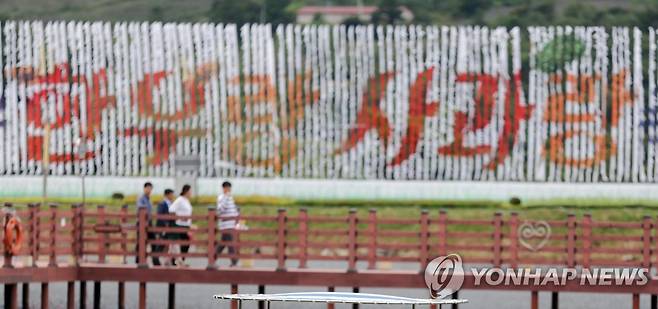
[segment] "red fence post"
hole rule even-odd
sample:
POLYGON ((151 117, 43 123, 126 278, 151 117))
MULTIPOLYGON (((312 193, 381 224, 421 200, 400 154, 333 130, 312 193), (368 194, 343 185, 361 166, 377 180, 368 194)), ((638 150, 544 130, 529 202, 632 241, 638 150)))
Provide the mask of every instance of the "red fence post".
POLYGON ((146 299, 147 294, 146 287, 146 282, 140 282, 139 284, 138 297, 138 308, 141 309, 146 309, 147 302, 146 299))
POLYGON ((128 205, 123 204, 120 211, 121 215, 120 217, 121 233, 122 240, 121 247, 124 265, 126 262, 126 258, 128 254, 128 250, 127 241, 128 243, 127 234, 125 227, 127 226, 128 218, 128 205))
POLYGON ((277 271, 286 271, 286 264, 285 266, 286 257, 286 210, 281 208, 278 210, 277 225, 278 223, 277 230, 277 271))
POLYGON ((37 208, 35 204, 28 204, 29 214, 28 218, 29 231, 28 235, 29 241, 29 250, 32 261, 31 262, 31 266, 37 267, 36 262, 38 258, 38 253, 37 249, 38 238, 34 237, 37 235, 38 228, 36 227, 37 217, 37 208))
POLYGON ((531 309, 538 309, 539 307, 539 296, 538 291, 531 291, 531 309))
MULTIPOLYGON (((327 305, 327 309, 335 309, 335 305, 332 303, 328 303, 327 305)), ((331 286, 327 288, 327 291, 330 292, 335 292, 335 287, 331 286)))
POLYGON ((67 282, 67 296, 66 303, 67 301, 66 308, 69 309, 74 309, 75 307, 75 281, 71 281, 67 282))
POLYGON ((643 234, 642 238, 643 242, 643 259, 642 266, 646 268, 651 268, 651 240, 652 242, 651 234, 652 224, 650 216, 643 216, 643 222, 642 226, 643 230, 643 234))
MULTIPOLYGON (((98 245, 98 259, 99 263, 105 263, 106 253, 107 237, 106 233, 102 232, 103 233, 97 233, 98 245)), ((97 205, 97 225, 104 225, 107 223, 105 219, 105 205, 97 205)))
POLYGON ((32 235, 34 249, 33 254, 33 262, 36 266, 37 259, 38 260, 41 248, 40 243, 40 237, 41 233, 40 224, 41 220, 40 215, 41 209, 41 205, 37 202, 34 209, 34 219, 32 223, 33 232, 32 235))
POLYGON ((582 243, 583 249, 582 259, 583 257, 582 268, 589 268, 591 263, 590 258, 591 246, 592 224, 592 219, 590 214, 585 214, 583 218, 583 224, 582 229, 583 239, 582 243))
POLYGON ((48 309, 49 307, 49 283, 47 282, 42 282, 41 285, 41 309, 48 309))
POLYGON ((78 246, 77 250, 78 258, 79 263, 84 260, 84 243, 83 239, 84 235, 84 223, 85 205, 80 203, 80 207, 78 209, 78 232, 76 241, 78 242, 78 246))
MULTIPOLYGON (((231 288, 231 294, 236 294, 239 292, 238 289, 238 285, 236 284, 231 284, 230 290, 231 288)), ((231 309, 238 309, 238 301, 234 300, 232 300, 231 303, 231 309)))
POLYGON ((492 262, 494 267, 500 267, 502 262, 502 215, 499 211, 494 214, 493 224, 494 222, 493 242, 494 240, 493 248, 493 252, 494 256, 492 262))
POLYGON ((138 237, 137 242, 138 250, 137 255, 138 253, 138 267, 145 268, 143 267, 148 267, 148 263, 146 259, 146 253, 147 231, 147 210, 144 206, 138 209, 138 234, 137 232, 138 237))
POLYGON ((299 212, 299 233, 298 237, 299 243, 299 268, 307 268, 308 248, 308 212, 306 208, 301 208, 299 212))
POLYGON ((357 258, 356 254, 357 246, 357 224, 356 209, 350 209, 348 219, 349 228, 348 235, 348 272, 356 272, 356 262, 357 258))
POLYGON ((207 257, 208 261, 207 270, 216 269, 215 262, 216 264, 216 249, 217 243, 216 245, 217 215, 216 208, 212 206, 208 206, 207 241, 207 257))
MULTIPOLYGON (((655 246, 655 251, 653 251, 658 253, 658 221, 655 222, 656 232, 656 237, 654 238, 655 246)), ((656 261, 653 262, 657 265, 658 265, 658 254, 656 254, 656 261)), ((657 308, 658 306, 658 297, 655 298, 657 298, 656 300, 657 308)), ((652 299, 654 298, 652 295, 652 299)))
POLYGON ((517 268, 519 263, 518 262, 519 249, 518 245, 519 243, 518 230, 519 224, 518 213, 512 211, 509 223, 510 227, 510 264, 511 268, 517 268))
POLYGON ((440 210, 439 214, 438 227, 438 256, 447 256, 447 212, 444 210, 440 210))
MULTIPOLYGON (((12 261, 12 255, 7 248, 2 248, 4 249, 3 256, 4 256, 3 265, 4 268, 13 268, 12 261)), ((5 299, 7 302, 6 306, 7 305, 11 305, 11 300, 7 299, 10 296, 11 292, 11 285, 5 285, 5 299)), ((6 223, 6 221, 12 216, 8 213, 2 213, 3 219, 2 221, 6 223)), ((4 203, 4 207, 9 208, 13 207, 11 203, 4 203)), ((1 226, 3 233, 4 231, 4 227, 6 226, 1 226)))
POLYGON ((72 252, 72 256, 74 265, 77 266, 80 264, 80 253, 79 255, 81 243, 80 238, 81 240, 80 234, 83 232, 80 228, 80 216, 81 204, 75 204, 71 206, 72 216, 71 222, 72 252))
POLYGON ((567 267, 575 267, 576 263, 576 219, 574 214, 569 214, 567 220, 567 229, 568 227, 567 236, 567 267))
POLYGON ((369 210, 368 228, 370 235, 368 251, 368 269, 376 269, 377 247, 377 210, 373 208, 369 210))
POLYGON ((50 207, 50 243, 49 247, 50 251, 49 266, 57 266, 56 257, 56 249, 57 239, 56 235, 57 231, 57 204, 51 204, 50 207))
POLYGON ((429 231, 429 217, 427 208, 421 211, 420 224, 420 236, 419 260, 421 268, 420 267, 421 271, 424 271, 427 265, 429 258, 429 243, 428 239, 429 231))

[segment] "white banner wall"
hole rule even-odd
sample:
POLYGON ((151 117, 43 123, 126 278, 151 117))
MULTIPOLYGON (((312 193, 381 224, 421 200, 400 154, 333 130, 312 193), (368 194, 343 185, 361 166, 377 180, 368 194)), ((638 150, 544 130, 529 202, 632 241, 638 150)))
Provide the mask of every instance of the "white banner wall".
POLYGON ((201 177, 313 178, 326 179, 594 182, 655 182, 658 172, 656 69, 656 30, 648 29, 555 26, 507 29, 480 27, 396 26, 236 25, 194 24, 8 21, 2 24, 0 67, 0 175, 39 175, 45 172, 55 175, 136 176, 173 177, 175 156, 199 156, 201 177))

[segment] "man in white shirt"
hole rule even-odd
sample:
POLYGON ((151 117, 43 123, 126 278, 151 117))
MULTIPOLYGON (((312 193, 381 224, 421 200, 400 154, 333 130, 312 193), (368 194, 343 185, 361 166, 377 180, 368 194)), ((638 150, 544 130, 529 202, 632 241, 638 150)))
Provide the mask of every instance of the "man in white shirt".
MULTIPOLYGON (((190 238, 188 233, 192 222, 191 218, 188 217, 192 215, 192 207, 190 200, 192 193, 190 185, 185 184, 183 187, 179 197, 169 206, 169 213, 179 216, 185 216, 188 218, 180 218, 175 221, 174 226, 184 231, 172 233, 172 239, 187 241, 188 243, 180 246, 181 252, 182 254, 186 254, 189 250, 189 242, 190 238)), ((182 257, 183 262, 186 257, 182 257)))
MULTIPOLYGON (((224 248, 228 248, 229 255, 232 255, 236 253, 235 248, 231 243, 233 242, 237 224, 237 218, 240 214, 238 209, 231 194, 231 183, 227 181, 222 183, 222 189, 223 193, 218 196, 217 201, 217 213, 219 218, 218 225, 221 235, 221 242, 217 247, 216 252, 219 256, 224 248)), ((237 257, 231 257, 231 267, 236 266, 238 262, 237 257)))

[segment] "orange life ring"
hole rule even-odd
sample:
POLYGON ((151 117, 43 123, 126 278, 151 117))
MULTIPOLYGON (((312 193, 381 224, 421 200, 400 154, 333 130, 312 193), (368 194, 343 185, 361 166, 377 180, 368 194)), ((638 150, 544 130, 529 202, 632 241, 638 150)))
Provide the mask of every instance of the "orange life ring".
POLYGON ((6 252, 10 253, 12 255, 18 255, 23 241, 23 230, 22 226, 17 218, 11 217, 7 222, 4 229, 4 240, 3 240, 6 252), (14 229, 16 231, 16 235, 14 238, 14 229))

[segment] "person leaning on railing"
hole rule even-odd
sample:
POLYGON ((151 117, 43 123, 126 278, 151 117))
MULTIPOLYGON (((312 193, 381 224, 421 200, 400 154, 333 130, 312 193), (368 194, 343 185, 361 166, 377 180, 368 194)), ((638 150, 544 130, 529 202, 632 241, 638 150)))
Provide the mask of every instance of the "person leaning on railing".
MULTIPOLYGON (((192 195, 191 186, 186 183, 183 187, 179 197, 173 202, 169 208, 169 213, 179 216, 184 216, 188 218, 180 218, 174 221, 174 227, 175 227, 182 231, 172 233, 171 238, 177 240, 182 240, 188 242, 187 244, 179 246, 182 254, 186 254, 189 250, 189 241, 190 239, 189 232, 192 222, 191 218, 188 217, 192 215, 192 206, 190 202, 190 199, 192 195)), ((183 256, 180 262, 175 263, 180 266, 188 266, 185 262, 185 257, 183 256)))

